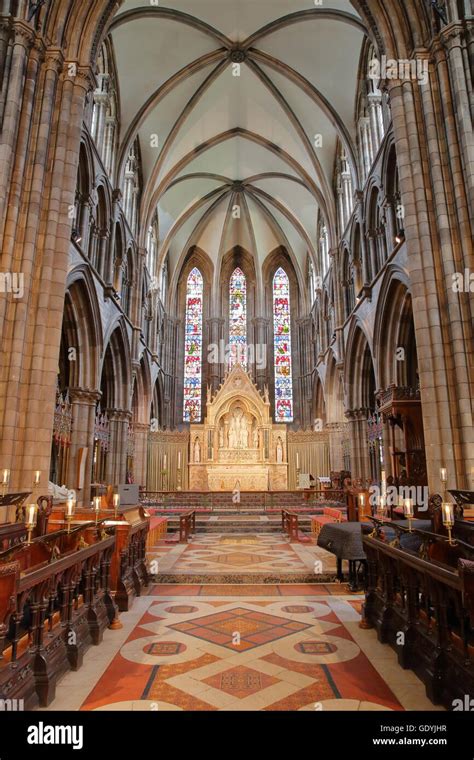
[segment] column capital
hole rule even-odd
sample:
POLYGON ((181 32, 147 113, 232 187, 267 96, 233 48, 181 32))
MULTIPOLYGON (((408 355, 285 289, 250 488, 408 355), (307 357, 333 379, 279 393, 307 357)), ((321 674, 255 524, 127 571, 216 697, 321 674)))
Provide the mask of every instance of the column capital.
POLYGON ((78 388, 69 388, 69 395, 72 403, 82 403, 91 405, 95 405, 101 398, 102 394, 99 390, 95 390, 78 388))
POLYGON ((132 418, 132 412, 127 410, 113 409, 108 409, 107 412, 110 421, 126 422, 130 422, 132 418))

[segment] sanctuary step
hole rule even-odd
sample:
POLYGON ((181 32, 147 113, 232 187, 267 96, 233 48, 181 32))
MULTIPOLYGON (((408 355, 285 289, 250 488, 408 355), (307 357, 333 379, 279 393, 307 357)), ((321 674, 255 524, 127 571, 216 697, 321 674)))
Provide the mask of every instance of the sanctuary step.
MULTIPOLYGON (((220 514, 204 515, 196 514, 196 534, 213 533, 221 533, 232 534, 257 532, 268 534, 282 533, 281 513, 269 515, 262 512, 250 514, 235 511, 230 514, 220 514)), ((311 535, 311 519, 315 512, 299 515, 299 524, 303 531, 311 535)), ((171 514, 168 518, 168 533, 179 532, 179 517, 171 514)))

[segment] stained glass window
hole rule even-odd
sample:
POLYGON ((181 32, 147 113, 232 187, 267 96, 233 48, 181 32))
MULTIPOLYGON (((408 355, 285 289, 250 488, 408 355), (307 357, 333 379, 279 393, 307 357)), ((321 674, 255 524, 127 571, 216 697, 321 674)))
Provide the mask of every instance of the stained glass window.
POLYGON ((247 366, 247 292, 246 277, 240 268, 236 268, 231 277, 229 292, 230 300, 229 323, 229 342, 230 346, 229 369, 239 362, 246 370, 247 366))
POLYGON ((186 306, 185 349, 184 387, 184 401, 183 418, 185 422, 199 422, 201 418, 202 378, 203 302, 203 279, 199 270, 195 268, 190 272, 187 283, 186 306))
POLYGON ((293 398, 292 375, 291 342, 290 290, 289 279, 284 270, 280 267, 275 274, 273 282, 274 343, 275 361, 275 422, 293 422, 293 398))

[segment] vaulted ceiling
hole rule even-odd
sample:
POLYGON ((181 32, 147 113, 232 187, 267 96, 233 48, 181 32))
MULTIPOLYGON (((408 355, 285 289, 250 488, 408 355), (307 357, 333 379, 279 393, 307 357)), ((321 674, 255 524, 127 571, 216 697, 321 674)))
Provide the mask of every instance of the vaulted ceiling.
POLYGON ((161 260, 168 253, 173 274, 192 245, 200 246, 216 263, 234 246, 241 245, 254 255, 259 266, 271 251, 284 244, 301 276, 305 271, 305 261, 317 248, 316 229, 318 208, 322 209, 331 230, 335 224, 333 176, 337 138, 341 140, 351 161, 357 186, 354 112, 364 28, 349 0, 327 0, 321 8, 303 0, 169 0, 167 8, 134 0, 126 0, 111 27, 116 60, 120 99, 121 142, 119 175, 123 172, 131 139, 139 135, 143 169, 142 221, 148 223, 158 207, 161 260))

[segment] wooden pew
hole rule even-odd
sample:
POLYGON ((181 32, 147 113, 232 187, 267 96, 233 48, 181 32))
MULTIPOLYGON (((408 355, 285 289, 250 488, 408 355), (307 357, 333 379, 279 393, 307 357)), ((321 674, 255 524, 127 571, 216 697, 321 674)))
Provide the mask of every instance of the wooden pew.
MULTIPOLYGON (((381 540, 376 533, 362 539, 367 556, 368 568, 363 627, 375 627, 380 642, 388 644, 394 649, 403 668, 413 670, 424 683, 427 695, 434 704, 441 704, 452 711, 454 699, 464 701, 465 694, 474 694, 474 562, 470 559, 458 559, 454 567, 417 554, 381 540)), ((436 535, 436 544, 446 539, 436 535)))
POLYGON ((54 699, 57 681, 69 669, 77 669, 81 664, 84 653, 91 644, 99 645, 110 620, 110 605, 112 601, 109 584, 110 566, 115 544, 115 536, 99 535, 95 525, 79 529, 69 534, 65 531, 35 539, 32 544, 14 547, 0 556, 0 699, 25 699, 25 708, 30 709, 38 704, 46 707, 54 699))

